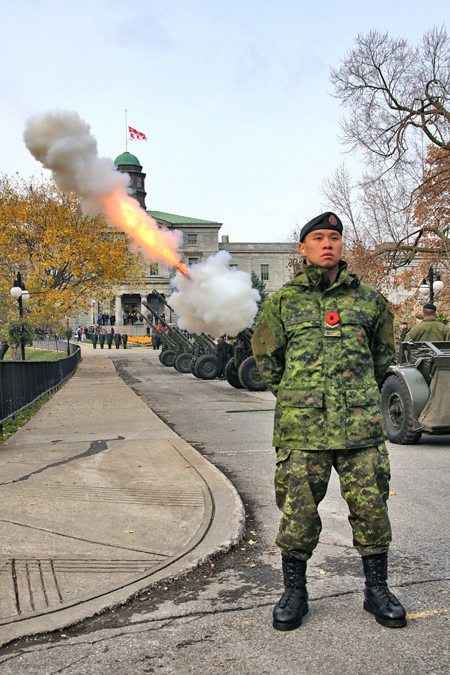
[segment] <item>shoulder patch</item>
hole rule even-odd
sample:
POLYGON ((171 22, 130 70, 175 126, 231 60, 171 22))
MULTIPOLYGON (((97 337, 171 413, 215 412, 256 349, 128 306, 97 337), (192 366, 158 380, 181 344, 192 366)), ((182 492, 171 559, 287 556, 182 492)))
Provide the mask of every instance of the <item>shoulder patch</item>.
POLYGON ((263 322, 256 330, 252 338, 252 348, 255 359, 262 356, 272 349, 277 346, 277 341, 275 336, 266 322, 263 322))

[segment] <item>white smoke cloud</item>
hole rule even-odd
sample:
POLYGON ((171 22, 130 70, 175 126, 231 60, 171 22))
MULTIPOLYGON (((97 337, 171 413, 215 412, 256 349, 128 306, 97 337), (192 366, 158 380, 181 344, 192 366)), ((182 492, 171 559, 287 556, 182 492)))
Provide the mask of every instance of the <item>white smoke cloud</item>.
POLYGON ((229 268, 231 256, 227 251, 219 251, 215 256, 210 256, 207 260, 189 268, 189 278, 178 273, 173 281, 174 291, 168 301, 178 316, 178 327, 194 333, 206 332, 217 337, 225 333, 234 336, 244 329, 251 326, 257 311, 257 302, 261 299, 257 289, 252 288, 250 274, 229 268))
POLYGON ((159 228, 155 220, 148 215, 130 194, 128 174, 117 171, 112 159, 98 156, 97 142, 91 133, 89 124, 80 118, 77 112, 56 111, 35 116, 28 120, 24 135, 24 141, 29 151, 46 169, 50 169, 57 187, 62 191, 75 193, 80 199, 83 212, 87 215, 104 214, 108 223, 126 232, 134 241, 149 262, 157 262, 162 260, 174 267, 179 261, 179 255, 175 252, 182 239, 182 232, 159 228))
POLYGON ((98 157, 97 142, 90 132, 90 125, 79 117, 78 112, 56 111, 35 116, 28 120, 24 136, 26 146, 30 152, 46 169, 50 169, 57 186, 63 192, 73 192, 81 199, 83 211, 89 215, 95 215, 102 211, 102 197, 118 189, 128 194, 129 175, 113 170, 113 162, 110 158, 98 157))

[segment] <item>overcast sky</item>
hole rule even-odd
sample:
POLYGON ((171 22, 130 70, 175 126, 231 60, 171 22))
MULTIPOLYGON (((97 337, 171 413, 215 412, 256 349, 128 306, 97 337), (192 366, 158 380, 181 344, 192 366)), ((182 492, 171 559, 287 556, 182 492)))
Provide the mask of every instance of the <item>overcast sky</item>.
MULTIPOLYGON (((113 159, 125 149, 125 108, 129 125, 146 134, 148 142, 129 141, 127 149, 138 157, 146 172, 147 208, 224 223, 220 234, 228 234, 231 241, 284 241, 295 226, 322 212, 319 191, 322 180, 340 164, 344 149, 338 142, 339 120, 344 111, 330 93, 329 72, 352 47, 357 34, 376 29, 418 43, 426 29, 445 23, 450 28, 448 0, 371 1, 237 0, 58 0, 0 0, 0 100, 1 120, 0 172, 27 177, 42 170, 25 148, 22 137, 26 121, 31 115, 57 109, 76 110, 90 125, 98 142, 99 154, 113 159)), ((359 166, 354 158, 350 164, 356 173, 359 166)))

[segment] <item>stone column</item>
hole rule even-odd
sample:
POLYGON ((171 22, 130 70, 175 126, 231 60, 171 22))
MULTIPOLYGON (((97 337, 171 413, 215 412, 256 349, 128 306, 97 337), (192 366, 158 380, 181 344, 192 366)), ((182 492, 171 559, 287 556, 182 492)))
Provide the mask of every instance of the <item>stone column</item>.
POLYGON ((116 295, 115 298, 115 308, 116 324, 123 325, 123 310, 122 295, 116 295))

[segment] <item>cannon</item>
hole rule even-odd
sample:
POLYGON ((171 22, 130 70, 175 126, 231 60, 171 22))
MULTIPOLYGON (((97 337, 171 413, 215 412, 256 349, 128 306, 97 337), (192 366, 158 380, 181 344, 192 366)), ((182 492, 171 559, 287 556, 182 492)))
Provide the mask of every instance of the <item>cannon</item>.
MULTIPOLYGON (((174 339, 180 341, 180 336, 185 341, 180 344, 185 348, 183 353, 177 355, 175 361, 175 368, 181 372, 185 373, 190 372, 200 379, 215 379, 219 374, 219 364, 215 355, 216 343, 211 337, 205 333, 199 335, 195 333, 191 334, 193 341, 192 343, 188 341, 178 328, 169 327, 169 331, 174 330, 174 339)), ((153 289, 152 294, 162 301, 169 310, 171 309, 164 296, 157 291, 153 289)))
MULTIPOLYGON (((159 359, 162 364, 166 366, 173 366, 175 361, 177 345, 168 333, 162 331, 158 331, 159 336, 163 345, 159 355, 159 359)), ((151 326, 156 329, 160 319, 159 315, 148 307, 144 300, 141 304, 145 304, 151 312, 152 320, 144 316, 144 320, 151 326)))
POLYGON ((228 362, 225 368, 225 376, 229 384, 236 388, 245 388, 251 391, 264 391, 268 388, 261 375, 252 352, 251 341, 253 334, 253 329, 247 328, 238 334, 234 348, 234 355, 228 362))
POLYGON ((190 372, 190 365, 193 355, 193 346, 177 327, 171 326, 154 310, 150 307, 146 301, 141 302, 147 308, 157 324, 161 324, 166 330, 158 331, 164 346, 160 356, 160 360, 163 365, 175 367, 179 372, 186 373, 190 372))
POLYGON ((215 354, 216 348, 216 344, 213 338, 202 331, 201 335, 193 334, 195 344, 194 351, 194 357, 191 363, 191 372, 197 377, 203 379, 215 379, 219 374, 220 369, 218 360, 215 354))
POLYGON ((398 362, 390 366, 380 386, 381 392, 381 409, 388 438, 391 442, 401 444, 416 444, 423 432, 434 434, 450 434, 450 400, 448 394, 450 383, 450 342, 404 342, 400 344, 398 362))

